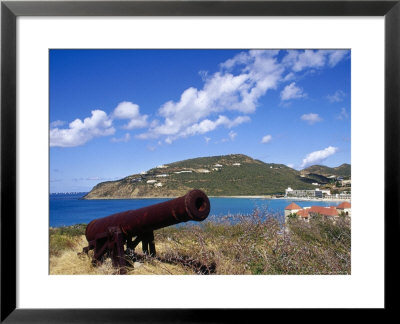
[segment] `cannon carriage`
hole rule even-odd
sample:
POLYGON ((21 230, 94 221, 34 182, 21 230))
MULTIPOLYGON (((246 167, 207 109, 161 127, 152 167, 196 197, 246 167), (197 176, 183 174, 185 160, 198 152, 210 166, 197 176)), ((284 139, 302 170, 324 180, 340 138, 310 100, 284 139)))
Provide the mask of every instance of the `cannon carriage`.
POLYGON ((109 216, 93 220, 86 227, 85 235, 89 245, 82 250, 87 254, 90 250, 94 250, 92 261, 95 264, 101 263, 104 255, 109 253, 114 267, 121 269, 122 274, 126 265, 125 251, 124 246, 133 251, 141 241, 144 254, 155 256, 156 252, 153 231, 165 227, 192 220, 195 221, 202 221, 207 218, 210 211, 210 203, 208 197, 203 191, 195 189, 189 192, 184 196, 161 203, 135 210, 131 210, 114 214, 109 216))

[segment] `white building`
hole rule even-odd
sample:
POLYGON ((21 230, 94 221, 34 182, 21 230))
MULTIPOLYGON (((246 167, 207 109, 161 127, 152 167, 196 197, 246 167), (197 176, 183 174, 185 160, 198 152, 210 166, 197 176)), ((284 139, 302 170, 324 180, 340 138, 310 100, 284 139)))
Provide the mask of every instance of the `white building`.
POLYGON ((146 183, 151 184, 155 183, 158 181, 156 180, 147 180, 146 183))
POLYGON ((297 197, 302 198, 313 197, 322 198, 326 195, 330 195, 330 190, 321 190, 317 188, 313 190, 295 190, 290 187, 288 187, 285 191, 285 197, 297 197))
POLYGON ((231 165, 236 166, 240 166, 242 164, 238 163, 234 163, 231 165))
POLYGON ((351 216, 351 203, 349 202, 344 202, 342 203, 338 206, 336 208, 339 213, 343 213, 342 212, 346 215, 351 216))
POLYGON ((160 181, 159 183, 155 183, 154 186, 155 187, 162 187, 162 183, 160 181))
POLYGON ((289 216, 290 214, 294 214, 300 211, 302 208, 293 202, 291 204, 286 207, 285 208, 284 213, 285 217, 289 216))
POLYGON ((199 169, 198 172, 201 173, 210 173, 211 171, 207 169, 199 169))
POLYGON ((160 174, 156 175, 156 177, 167 177, 170 175, 166 174, 160 174))

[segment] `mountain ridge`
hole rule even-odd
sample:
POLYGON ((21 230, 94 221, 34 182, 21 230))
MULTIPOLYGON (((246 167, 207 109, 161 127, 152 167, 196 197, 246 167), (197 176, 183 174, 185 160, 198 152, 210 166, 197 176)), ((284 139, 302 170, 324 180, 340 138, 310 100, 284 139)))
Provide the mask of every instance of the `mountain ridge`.
POLYGON ((271 163, 266 163, 243 154, 224 155, 193 158, 174 162, 152 168, 145 172, 130 175, 119 180, 102 182, 96 185, 83 199, 119 199, 161 197, 174 197, 183 195, 193 188, 202 189, 208 196, 246 196, 283 194, 287 187, 302 189, 316 189, 315 182, 327 183, 328 179, 323 175, 302 170, 298 171, 283 164, 271 163))

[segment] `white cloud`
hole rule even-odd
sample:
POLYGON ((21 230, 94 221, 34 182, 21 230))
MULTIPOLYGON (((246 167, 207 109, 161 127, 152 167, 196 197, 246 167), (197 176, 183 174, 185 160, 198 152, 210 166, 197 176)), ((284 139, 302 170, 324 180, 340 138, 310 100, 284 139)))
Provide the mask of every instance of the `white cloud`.
MULTIPOLYGON (((163 104, 157 112, 163 118, 163 122, 149 128, 148 132, 139 135, 138 138, 155 138, 161 136, 165 136, 172 140, 176 138, 203 133, 214 130, 215 126, 224 125, 225 123, 216 124, 209 117, 227 111, 245 114, 254 113, 258 104, 258 99, 270 89, 276 89, 284 69, 278 62, 276 56, 279 51, 251 51, 243 52, 221 64, 221 70, 211 75, 201 73, 205 80, 202 89, 191 87, 183 91, 178 101, 169 101, 163 104), (240 72, 235 74, 229 70, 235 67, 240 68, 240 72)), ((249 121, 248 116, 242 116, 236 119, 237 125, 244 121, 249 121)))
MULTIPOLYGON (((286 51, 282 59, 279 55, 279 50, 252 50, 242 52, 220 64, 220 70, 214 74, 203 71, 198 72, 204 83, 201 88, 189 87, 182 91, 178 99, 168 101, 161 105, 157 112, 158 118, 157 122, 152 121, 146 132, 139 134, 136 138, 145 139, 163 137, 169 144, 177 138, 207 133, 225 124, 216 122, 215 117, 225 113, 247 115, 255 112, 259 103, 259 99, 269 91, 277 89, 280 83, 296 79, 296 74, 308 68, 313 69, 333 66, 342 60, 347 55, 339 51, 326 50, 286 51)), ((282 91, 281 96, 283 101, 306 97, 306 93, 293 82, 282 91)))
POLYGON ((232 130, 233 131, 230 131, 228 135, 229 135, 230 139, 233 141, 237 135, 237 133, 232 130))
POLYGON ((285 101, 286 100, 297 99, 302 98, 308 96, 302 91, 304 90, 296 86, 295 82, 292 82, 292 83, 286 86, 282 91, 280 95, 281 95, 281 100, 285 101))
POLYGON ((222 125, 227 128, 231 128, 245 122, 251 121, 248 116, 241 116, 237 117, 233 120, 230 119, 223 115, 220 115, 217 119, 213 121, 208 119, 205 119, 198 123, 194 123, 184 130, 178 134, 169 136, 165 140, 166 143, 171 144, 175 140, 182 137, 186 137, 200 134, 204 134, 214 130, 218 127, 222 125))
POLYGON ((131 102, 124 101, 118 104, 118 105, 114 110, 112 117, 115 119, 127 119, 130 121, 122 128, 127 129, 142 128, 148 125, 147 121, 148 115, 141 115, 139 111, 139 106, 131 102))
POLYGON ((295 79, 295 73, 291 72, 287 74, 282 80, 283 82, 290 81, 294 79, 295 79))
POLYGON ((96 137, 113 135, 115 133, 115 129, 112 125, 112 118, 111 120, 103 110, 94 110, 91 112, 93 116, 85 118, 83 122, 78 118, 69 124, 69 128, 63 129, 55 128, 50 130, 50 147, 72 147, 82 145, 88 141, 96 137))
POLYGON ((301 166, 302 168, 307 167, 311 165, 320 163, 325 160, 330 156, 334 154, 339 150, 337 149, 339 148, 330 146, 320 151, 315 151, 311 153, 308 154, 303 160, 301 166))
POLYGON ((207 144, 208 144, 211 139, 210 137, 204 137, 205 140, 207 144))
POLYGON ((50 123, 50 128, 54 128, 62 126, 66 124, 66 122, 61 120, 57 120, 50 123))
POLYGON ((346 57, 349 52, 350 51, 344 50, 332 50, 334 51, 329 51, 328 55, 329 55, 328 61, 328 65, 331 67, 333 67, 343 59, 346 57))
POLYGON ((341 120, 348 119, 349 117, 349 115, 344 107, 341 108, 341 112, 338 116, 337 119, 341 120))
POLYGON ((208 71, 202 70, 198 72, 202 80, 202 81, 206 81, 208 76, 208 71))
POLYGON ((299 72, 307 68, 316 68, 314 69, 322 68, 326 66, 333 67, 346 57, 349 52, 348 50, 304 50, 306 51, 289 50, 287 55, 283 58, 282 62, 286 65, 290 67, 294 72, 299 72))
POLYGON ((270 135, 266 135, 262 138, 261 143, 265 144, 270 142, 272 140, 272 136, 270 135))
POLYGON ((319 68, 325 66, 325 54, 321 51, 306 50, 303 52, 293 50, 289 50, 287 56, 283 60, 283 62, 291 66, 293 71, 297 72, 301 71, 306 68, 319 68))
POLYGON ((289 168, 294 168, 294 164, 290 163, 286 164, 289 168))
POLYGON ((127 133, 123 136, 125 137, 119 138, 112 138, 111 141, 116 143, 119 142, 127 142, 129 141, 131 137, 129 133, 127 133))
POLYGON ((310 114, 304 114, 301 116, 301 120, 308 122, 308 124, 313 125, 315 123, 322 121, 322 119, 318 114, 312 113, 308 113, 310 114))
POLYGON ((328 95, 327 98, 331 103, 339 102, 343 101, 345 94, 342 90, 338 90, 332 95, 328 95))

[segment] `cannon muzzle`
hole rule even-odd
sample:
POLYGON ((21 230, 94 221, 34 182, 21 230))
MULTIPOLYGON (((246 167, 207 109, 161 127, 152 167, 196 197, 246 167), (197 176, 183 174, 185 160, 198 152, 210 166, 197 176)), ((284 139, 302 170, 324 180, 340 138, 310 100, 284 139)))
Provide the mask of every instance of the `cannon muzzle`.
POLYGON ((95 250, 93 260, 100 261, 101 257, 107 252, 111 252, 114 265, 121 266, 124 249, 125 242, 128 248, 134 249, 140 241, 142 242, 143 250, 146 254, 150 248, 150 254, 155 255, 155 248, 153 231, 165 227, 192 220, 195 221, 202 221, 207 218, 210 211, 210 203, 208 197, 203 191, 195 189, 189 192, 184 196, 161 203, 135 210, 131 210, 114 214, 109 216, 93 220, 87 226, 85 234, 90 245, 83 251, 95 250), (136 238, 132 243, 132 238, 136 236, 136 238))

